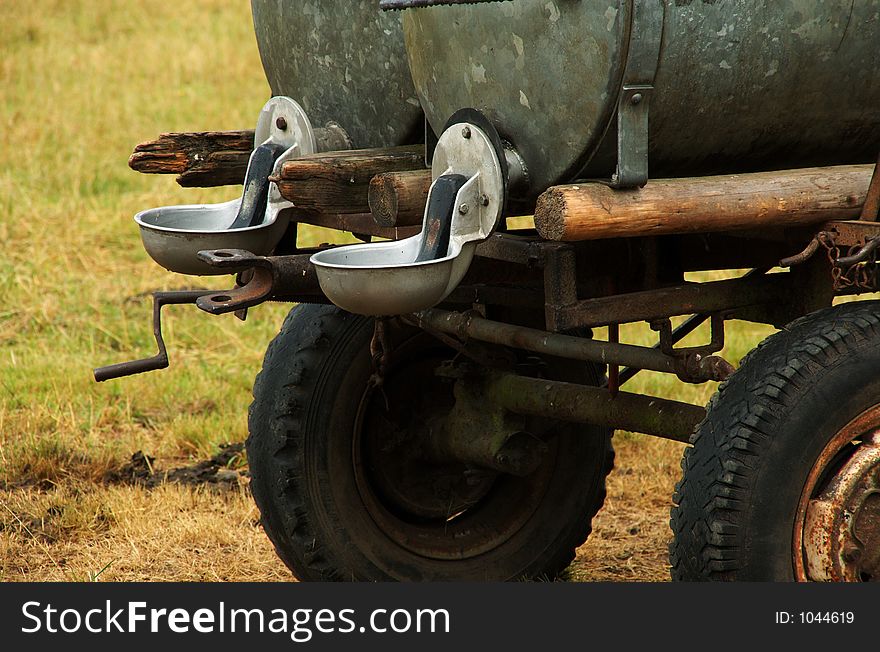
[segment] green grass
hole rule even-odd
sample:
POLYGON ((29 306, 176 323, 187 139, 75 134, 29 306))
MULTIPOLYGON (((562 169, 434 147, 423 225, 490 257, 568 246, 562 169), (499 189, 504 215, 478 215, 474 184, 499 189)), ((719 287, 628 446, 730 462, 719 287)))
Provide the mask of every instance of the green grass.
MULTIPOLYGON (((165 204, 220 201, 232 198, 238 189, 183 190, 168 177, 148 177, 129 171, 126 162, 133 145, 167 131, 249 128, 270 92, 263 76, 246 2, 219 0, 188 2, 101 0, 45 0, 39 3, 17 1, 0 3, 0 89, 0 273, 0 481, 10 482, 69 474, 97 475, 140 448, 155 456, 207 455, 221 442, 243 439, 251 385, 264 351, 287 309, 282 306, 261 306, 244 325, 231 317, 215 318, 188 307, 166 308, 165 332, 172 361, 170 370, 101 385, 92 382, 91 367, 154 353, 148 294, 153 290, 228 285, 230 279, 196 279, 165 273, 145 255, 131 216, 141 209, 165 204)), ((703 403, 711 387, 688 387, 660 374, 646 374, 631 385, 634 389, 703 403)), ((731 333, 729 351, 736 360, 767 330, 749 327, 731 333)), ((623 331, 631 341, 650 342, 653 334, 640 327, 623 331)), ((314 242, 330 238, 325 232, 305 229, 314 242)))
MULTIPOLYGON (((170 204, 225 201, 239 189, 183 190, 169 178, 139 176, 126 167, 133 146, 167 131, 251 129, 269 92, 260 64, 246 0, 39 0, 0 1, 0 447, 0 579, 276 579, 286 576, 256 522, 256 513, 246 492, 218 497, 168 486, 149 494, 137 488, 104 486, 101 479, 139 449, 163 462, 209 456, 221 442, 244 440, 251 386, 265 350, 288 308, 263 305, 246 322, 209 316, 189 306, 166 309, 165 332, 172 363, 169 370, 99 385, 92 380, 92 367, 154 354, 148 295, 152 290, 230 286, 230 278, 194 279, 163 272, 144 252, 131 216, 145 208, 170 204)), ((641 480, 633 502, 624 510, 611 508, 598 550, 610 560, 646 505, 665 515, 679 446, 622 436, 619 467, 641 480)), ((661 374, 644 373, 626 389, 704 404, 715 386, 689 386, 661 374)), ((765 327, 738 324, 729 329, 725 356, 736 362, 771 330, 765 327)), ((650 570, 574 573, 579 578, 658 578, 664 573, 659 552, 650 570)), ((625 341, 653 345, 655 335, 642 325, 622 329, 625 341)), ((306 242, 313 244, 339 237, 318 229, 302 229, 306 242)), ((662 550, 663 523, 645 541, 645 550, 662 550)), ((708 341, 705 328, 688 341, 708 341)))
MULTIPOLYGON (((36 458, 45 457, 76 466, 75 460, 103 460, 108 464, 143 446, 158 455, 205 454, 218 442, 243 439, 250 388, 264 349, 283 318, 285 307, 261 307, 244 325, 231 317, 213 318, 191 307, 167 308, 166 333, 172 360, 171 370, 98 386, 91 380, 91 367, 154 353, 148 294, 154 289, 229 286, 230 278, 198 279, 163 272, 145 255, 131 216, 140 209, 167 204, 222 201, 233 197, 239 189, 182 190, 168 177, 144 177, 129 170, 126 163, 134 145, 166 131, 251 128, 270 91, 263 76, 246 1, 214 0, 181 3, 113 0, 43 0, 38 3, 15 1, 0 4, 0 263, 0 481, 15 481, 36 458)), ((305 232, 316 241, 328 238, 316 230, 305 232)))
MULTIPOLYGON (((144 253, 131 215, 142 209, 165 204, 220 201, 232 198, 238 189, 182 190, 169 178, 134 174, 125 164, 133 146, 164 131, 248 128, 270 92, 263 76, 246 2, 228 0, 170 3, 159 0, 58 0, 35 3, 19 1, 0 3, 0 41, 4 50, 0 70, 0 241, 4 246, 0 259, 0 480, 14 481, 31 458, 43 456, 115 462, 141 447, 156 455, 205 455, 219 442, 243 439, 251 384, 267 344, 276 331, 286 307, 261 306, 244 325, 231 317, 215 318, 188 307, 166 308, 165 330, 173 366, 166 371, 100 385, 91 380, 91 367, 154 353, 148 294, 153 290, 229 285, 229 278, 193 279, 164 272, 144 253)), ((633 390, 704 403, 714 388, 685 386, 673 378, 645 373, 630 385, 633 390)), ((759 326, 730 328, 726 355, 736 361, 770 331, 759 326)), ((627 341, 653 344, 654 334, 641 325, 623 329, 627 341)), ((303 229, 315 243, 333 237, 317 229, 303 229)), ((693 339, 708 338, 704 328, 693 339)))

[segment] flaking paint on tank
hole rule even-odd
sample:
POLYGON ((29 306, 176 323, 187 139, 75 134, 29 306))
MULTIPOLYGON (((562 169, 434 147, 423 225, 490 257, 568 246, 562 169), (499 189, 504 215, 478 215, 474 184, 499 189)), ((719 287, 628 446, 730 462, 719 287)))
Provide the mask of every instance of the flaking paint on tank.
POLYGON ((597 146, 611 117, 610 98, 618 93, 628 10, 624 1, 515 1, 509 3, 422 9, 404 12, 404 30, 415 86, 433 128, 438 131, 457 109, 467 106, 483 110, 500 129, 503 136, 515 144, 530 166, 530 174, 536 187, 567 174, 587 142, 597 146))
POLYGON ((659 173, 676 174, 768 169, 838 163, 868 162, 880 146, 880 47, 879 1, 871 0, 830 0, 820 3, 800 0, 742 1, 721 3, 679 2, 667 8, 666 29, 651 114, 652 162, 659 173))
POLYGON ((377 147, 421 142, 423 135, 422 112, 410 78, 398 13, 381 13, 375 0, 251 0, 256 35, 263 64, 273 95, 287 95, 299 101, 318 127, 331 120, 340 123, 348 132, 356 147, 377 147))
MULTIPOLYGON (((650 113, 651 176, 670 176, 872 161, 880 143, 880 0, 725 0, 643 0, 665 4, 663 41, 650 113)), ((552 184, 583 176, 610 176, 615 164, 616 130, 613 122, 627 50, 632 0, 615 3, 579 0, 514 0, 510 3, 406 11, 404 30, 415 86, 435 129, 456 109, 469 105, 484 110, 522 154, 531 170, 534 194, 552 184), (484 71, 487 83, 462 82, 462 72, 477 65, 484 71)))

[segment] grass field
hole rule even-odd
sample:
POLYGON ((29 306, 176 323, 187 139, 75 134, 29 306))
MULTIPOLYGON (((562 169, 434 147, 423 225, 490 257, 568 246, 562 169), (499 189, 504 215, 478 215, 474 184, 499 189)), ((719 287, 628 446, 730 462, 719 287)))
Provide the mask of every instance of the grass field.
MULTIPOLYGON (((207 0, 173 3, 162 0, 6 0, 0 4, 0 299, 0 580, 286 580, 290 577, 263 534, 243 476, 225 472, 226 482, 145 487, 129 481, 138 468, 128 465, 133 454, 143 450, 153 471, 190 467, 219 453, 221 444, 244 441, 251 385, 266 347, 284 317, 284 306, 260 307, 244 325, 231 317, 215 319, 192 308, 171 308, 165 325, 173 366, 167 371, 96 386, 90 368, 153 353, 148 295, 152 290, 199 287, 200 281, 163 272, 143 252, 131 215, 147 206, 231 199, 238 189, 182 190, 169 178, 142 177, 125 165, 133 145, 165 131, 250 128, 268 94, 254 40, 247 1, 207 0)), ((623 434, 614 438, 619 452, 607 502, 590 542, 583 547, 570 575, 573 580, 665 580, 670 493, 677 478, 681 445, 623 434)), ((648 373, 633 383, 633 389, 703 403, 715 388, 688 386, 648 373)), ((770 331, 740 324, 731 330, 726 357, 736 361, 770 331)), ((242 470, 247 461, 233 451, 218 463, 227 471, 242 470)), ((648 341, 643 328, 624 332, 630 341, 648 341)), ((316 229, 307 233, 316 243, 332 237, 316 229)))

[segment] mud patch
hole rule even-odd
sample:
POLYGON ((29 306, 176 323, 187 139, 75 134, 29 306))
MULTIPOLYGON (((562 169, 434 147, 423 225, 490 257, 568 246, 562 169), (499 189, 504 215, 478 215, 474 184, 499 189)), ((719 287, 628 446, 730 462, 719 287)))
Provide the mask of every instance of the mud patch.
POLYGON ((125 484, 153 488, 166 484, 177 484, 189 486, 201 486, 206 485, 218 488, 237 488, 248 475, 247 471, 238 469, 244 457, 244 443, 221 444, 219 453, 206 460, 200 461, 193 465, 178 467, 166 470, 158 469, 155 464, 156 460, 142 451, 138 451, 132 455, 129 462, 108 474, 107 481, 113 484, 125 484))

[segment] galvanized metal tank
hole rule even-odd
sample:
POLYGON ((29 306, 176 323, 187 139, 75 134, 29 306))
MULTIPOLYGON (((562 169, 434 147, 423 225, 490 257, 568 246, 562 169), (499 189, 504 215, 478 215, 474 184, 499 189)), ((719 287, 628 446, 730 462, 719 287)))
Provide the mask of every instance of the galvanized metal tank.
POLYGON ((412 76, 427 117, 435 130, 440 130, 449 116, 462 107, 475 107, 487 114, 528 163, 533 195, 554 184, 585 176, 610 176, 617 161, 617 112, 624 84, 650 82, 649 120, 651 177, 871 161, 880 149, 880 0, 515 0, 511 2, 408 10, 404 14, 404 31, 412 76))
POLYGON ((400 25, 400 15, 379 12, 377 0, 250 0, 256 35, 263 64, 273 95, 284 95, 295 99, 304 107, 315 126, 322 126, 329 121, 336 121, 345 128, 356 147, 379 147, 422 142, 424 127, 422 112, 410 79, 400 25))

